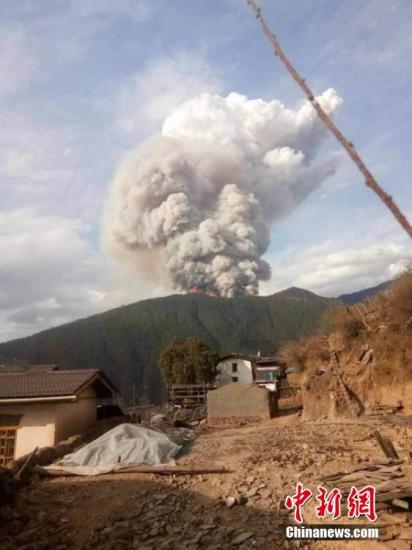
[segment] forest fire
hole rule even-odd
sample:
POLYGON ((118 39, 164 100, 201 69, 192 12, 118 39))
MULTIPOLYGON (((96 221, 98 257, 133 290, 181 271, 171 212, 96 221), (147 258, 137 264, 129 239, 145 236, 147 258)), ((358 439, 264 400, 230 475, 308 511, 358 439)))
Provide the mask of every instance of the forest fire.
POLYGON ((202 289, 202 288, 195 285, 195 286, 192 287, 188 289, 187 293, 190 294, 200 294, 212 297, 218 297, 218 293, 215 291, 209 289, 209 290, 202 289))
POLYGON ((199 287, 195 286, 194 286, 190 288, 189 288, 187 292, 189 294, 201 294, 203 293, 201 289, 199 287))
MULTIPOLYGON (((160 134, 141 144, 125 164, 121 163, 114 177, 104 218, 104 247, 122 261, 130 257, 130 265, 144 264, 147 251, 152 252, 160 272, 165 269, 172 287, 176 290, 228 297, 258 294, 260 281, 270 280, 271 267, 263 257, 270 243, 271 227, 297 206, 328 177, 334 173, 337 161, 335 156, 329 155, 323 160, 314 160, 324 132, 308 102, 292 111, 276 100, 251 99, 234 92, 226 96, 205 93, 190 99, 174 109, 165 120, 160 134), (197 113, 202 113, 200 123, 197 113)), ((327 114, 334 113, 342 101, 333 89, 329 89, 316 99, 327 114)))

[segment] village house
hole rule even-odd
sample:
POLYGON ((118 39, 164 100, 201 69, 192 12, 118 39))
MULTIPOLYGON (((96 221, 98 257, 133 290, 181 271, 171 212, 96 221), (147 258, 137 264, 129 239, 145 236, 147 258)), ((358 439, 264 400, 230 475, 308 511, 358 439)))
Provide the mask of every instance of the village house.
POLYGON ((286 364, 279 362, 275 357, 261 357, 260 355, 240 354, 236 353, 221 357, 217 365, 218 374, 216 380, 219 387, 233 382, 254 383, 257 385, 266 387, 269 391, 275 391, 278 385, 286 377, 286 364))
POLYGON ((59 370, 57 365, 38 365, 25 368, 0 367, 0 464, 5 464, 30 452, 37 447, 52 446, 72 435, 79 434, 95 424, 97 417, 97 405, 100 400, 112 400, 117 393, 117 389, 103 372, 97 369, 71 370, 59 370))

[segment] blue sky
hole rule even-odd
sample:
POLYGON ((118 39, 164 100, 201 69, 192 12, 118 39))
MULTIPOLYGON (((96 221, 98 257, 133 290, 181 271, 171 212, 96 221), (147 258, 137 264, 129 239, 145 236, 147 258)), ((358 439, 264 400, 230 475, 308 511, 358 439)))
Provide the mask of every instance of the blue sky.
MULTIPOLYGON (((110 261, 100 250, 101 214, 116 165, 125 153, 159 130, 164 120, 177 105, 206 91, 226 95, 234 90, 251 98, 278 99, 291 108, 302 102, 302 94, 273 55, 245 1, 239 0, 188 1, 110 0, 1 0, 0 15, 0 341, 22 335, 135 300, 170 293, 167 283, 154 284, 146 269, 138 276, 110 261)), ((411 3, 407 0, 262 0, 262 9, 292 61, 318 94, 332 86, 344 100, 336 120, 359 150, 380 182, 411 218, 412 208, 410 149, 412 65, 411 3)), ((264 258, 272 265, 272 279, 260 286, 264 295, 294 284, 330 296, 374 285, 397 274, 411 257, 410 241, 390 215, 363 184, 360 176, 343 154, 337 172, 286 218, 273 226, 271 246, 264 258)), ((340 150, 338 144, 329 136, 317 156, 340 150)))

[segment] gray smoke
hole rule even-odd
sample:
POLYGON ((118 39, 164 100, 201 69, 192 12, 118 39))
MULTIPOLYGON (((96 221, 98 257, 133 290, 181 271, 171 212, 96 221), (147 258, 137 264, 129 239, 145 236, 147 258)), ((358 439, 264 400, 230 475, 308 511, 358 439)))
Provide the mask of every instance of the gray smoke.
MULTIPOLYGON (((279 101, 249 100, 243 95, 232 93, 225 97, 206 94, 180 105, 164 122, 161 135, 145 143, 121 163, 114 178, 104 220, 104 244, 111 254, 126 259, 132 257, 137 265, 142 251, 153 250, 161 253, 160 258, 174 288, 186 291, 192 289, 224 296, 258 293, 259 281, 270 278, 270 266, 262 258, 270 243, 270 232, 273 224, 293 210, 335 170, 336 158, 332 155, 321 161, 314 159, 325 131, 308 102, 296 110, 287 109, 279 101)), ((333 113, 342 102, 332 88, 317 98, 327 113, 333 113)))

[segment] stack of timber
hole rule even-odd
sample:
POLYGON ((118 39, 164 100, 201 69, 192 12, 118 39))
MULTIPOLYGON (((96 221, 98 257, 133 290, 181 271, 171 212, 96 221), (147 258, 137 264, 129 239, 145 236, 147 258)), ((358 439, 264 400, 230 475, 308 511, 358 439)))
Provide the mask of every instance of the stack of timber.
POLYGON ((398 404, 390 405, 369 405, 366 410, 367 414, 372 415, 383 415, 394 414, 400 412, 403 408, 403 407, 402 403, 396 403, 398 404))
POLYGON ((322 481, 331 488, 338 488, 344 497, 348 495, 352 486, 360 488, 368 485, 374 487, 376 491, 376 502, 385 502, 412 498, 412 485, 403 472, 401 464, 404 462, 399 459, 392 459, 386 458, 378 461, 364 464, 350 471, 340 472, 323 477, 322 481))

